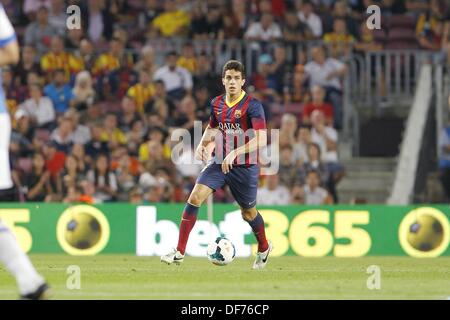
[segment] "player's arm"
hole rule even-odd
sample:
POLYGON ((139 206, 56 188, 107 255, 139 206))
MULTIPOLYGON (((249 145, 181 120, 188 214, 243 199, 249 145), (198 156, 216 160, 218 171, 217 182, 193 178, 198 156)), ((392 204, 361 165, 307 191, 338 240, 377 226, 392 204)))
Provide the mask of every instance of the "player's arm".
POLYGON ((2 6, 0 4, 0 67, 2 67, 11 64, 17 64, 20 58, 19 47, 15 33, 13 28, 2 6))
POLYGON ((20 56, 19 51, 19 47, 17 41, 14 40, 6 45, 5 47, 0 47, 0 67, 1 67, 12 64, 17 64, 19 61, 20 56))
POLYGON ((265 129, 260 129, 255 131, 255 137, 250 140, 245 144, 235 149, 234 152, 237 158, 238 157, 244 154, 253 152, 258 150, 266 146, 267 144, 267 130, 265 129))
POLYGON ((195 155, 196 159, 200 160, 204 162, 207 162, 210 156, 215 145, 214 139, 217 134, 219 130, 217 128, 213 127, 212 126, 211 122, 214 122, 210 120, 210 122, 207 126, 198 146, 196 150, 195 155))

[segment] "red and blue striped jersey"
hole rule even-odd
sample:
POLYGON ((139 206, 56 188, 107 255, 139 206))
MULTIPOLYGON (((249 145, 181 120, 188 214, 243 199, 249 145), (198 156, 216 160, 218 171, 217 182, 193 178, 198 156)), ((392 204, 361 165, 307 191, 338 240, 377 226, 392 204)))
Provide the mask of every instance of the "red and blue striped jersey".
MULTIPOLYGON (((213 155, 218 163, 221 163, 229 152, 245 144, 254 137, 256 130, 266 129, 266 123, 264 111, 262 104, 254 98, 243 92, 239 99, 231 105, 226 104, 226 94, 218 96, 211 101, 211 111, 209 125, 210 127, 219 129, 219 137, 215 137, 215 149, 213 155)), ((246 165, 257 164, 257 151, 237 157, 234 162, 234 165, 246 165)))

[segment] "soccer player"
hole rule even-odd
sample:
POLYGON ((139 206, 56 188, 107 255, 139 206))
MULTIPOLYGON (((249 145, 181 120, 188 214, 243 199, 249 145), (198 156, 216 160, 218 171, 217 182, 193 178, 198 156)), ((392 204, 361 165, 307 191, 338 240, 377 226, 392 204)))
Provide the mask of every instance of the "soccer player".
MULTIPOLYGON (((0 221, 0 260, 15 277, 19 288, 20 294, 23 299, 44 299, 48 297, 49 289, 43 278, 38 274, 29 259, 19 246, 14 236, 8 228, 0 221)), ((0 73, 0 192, 7 194, 9 190, 13 188, 13 183, 11 179, 9 157, 9 145, 11 130, 11 124, 6 105, 5 95, 2 88, 1 81, 1 71, 0 73)), ((2 5, 0 3, 0 68, 7 65, 19 62, 19 47, 14 30, 6 14, 2 5)))
POLYGON ((263 108, 260 102, 248 95, 242 88, 245 82, 245 74, 243 64, 235 60, 230 60, 224 65, 222 73, 222 80, 226 93, 213 99, 211 103, 211 110, 209 123, 196 150, 196 158, 208 163, 197 178, 196 183, 189 197, 182 215, 177 249, 161 257, 161 261, 168 264, 174 263, 179 264, 184 260, 185 251, 189 235, 196 221, 199 208, 211 193, 227 184, 240 207, 243 219, 249 223, 258 242, 258 250, 252 269, 261 269, 266 266, 269 254, 272 250, 272 243, 266 240, 264 220, 256 208, 256 200, 259 172, 256 154, 258 150, 266 145, 267 141, 266 123, 263 108), (214 147, 214 154, 210 153, 214 147))

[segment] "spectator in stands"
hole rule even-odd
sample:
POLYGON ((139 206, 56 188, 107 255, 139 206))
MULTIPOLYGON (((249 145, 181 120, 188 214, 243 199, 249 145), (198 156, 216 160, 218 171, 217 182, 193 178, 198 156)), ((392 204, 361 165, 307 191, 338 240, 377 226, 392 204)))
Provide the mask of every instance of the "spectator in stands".
POLYGON ((168 115, 173 116, 175 111, 175 104, 172 98, 167 95, 166 88, 163 80, 156 80, 154 83, 155 88, 155 92, 151 100, 148 101, 145 106, 145 113, 149 115, 155 112, 158 112, 158 110, 162 106, 168 109, 163 111, 168 115))
POLYGON ((334 122, 333 115, 333 107, 328 103, 324 102, 325 94, 325 90, 318 85, 316 85, 311 88, 312 101, 303 107, 302 118, 302 122, 306 124, 311 124, 311 114, 316 110, 318 110, 324 114, 327 127, 328 126, 332 126, 334 122))
POLYGON ((83 61, 79 58, 65 51, 63 38, 59 36, 53 36, 51 39, 51 47, 49 52, 42 56, 41 61, 41 66, 42 70, 47 76, 47 80, 50 81, 52 72, 59 69, 63 69, 65 73, 66 81, 69 81, 74 74, 84 69, 83 61))
POLYGON ((118 201, 128 201, 128 193, 132 190, 136 183, 136 177, 131 173, 130 169, 131 163, 131 159, 129 155, 125 153, 125 154, 121 156, 118 162, 118 166, 115 172, 117 183, 118 189, 118 193, 117 197, 118 201))
POLYGON ((341 18, 338 18, 333 20, 333 28, 332 32, 326 33, 323 38, 324 42, 328 44, 331 52, 331 56, 336 58, 349 56, 351 47, 355 39, 352 35, 348 33, 346 24, 345 20, 341 18))
POLYGON ((85 149, 87 157, 90 163, 97 155, 102 154, 108 154, 110 151, 108 141, 103 141, 102 136, 103 130, 100 123, 95 123, 90 126, 91 134, 91 139, 86 145, 85 149))
POLYGON ((24 41, 26 45, 29 45, 37 48, 38 54, 41 55, 47 52, 50 47, 51 41, 51 37, 59 33, 54 27, 49 24, 48 20, 48 16, 49 10, 44 6, 40 6, 37 11, 37 15, 36 21, 29 24, 25 30, 24 41))
POLYGON ((206 52, 201 52, 197 58, 198 60, 198 66, 196 71, 193 76, 194 87, 207 87, 211 97, 214 97, 218 95, 222 92, 223 88, 221 81, 220 76, 215 73, 212 66, 211 59, 206 52))
MULTIPOLYGON (((304 162, 301 167, 301 172, 306 175, 308 172, 313 170, 319 173, 320 181, 321 186, 327 186, 330 178, 330 174, 326 165, 323 161, 322 153, 320 147, 317 143, 312 142, 307 145, 307 161, 304 162)), ((307 177, 303 176, 303 180, 307 177)))
POLYGON ((283 90, 287 85, 290 74, 292 67, 287 60, 287 56, 286 49, 283 45, 277 45, 274 50, 274 57, 273 62, 270 66, 270 73, 274 80, 276 84, 276 88, 277 94, 281 95, 283 94, 283 90))
MULTIPOLYGON (((34 16, 38 14, 39 9, 43 7, 47 9, 47 11, 51 11, 52 5, 51 0, 42 0, 38 1, 34 0, 25 0, 23 4, 23 13, 29 17, 29 18, 33 18, 34 16)), ((29 19, 32 20, 34 19, 29 19)))
POLYGON ((33 159, 32 170, 28 173, 24 173, 20 180, 21 183, 20 188, 24 193, 27 201, 40 202, 45 201, 48 196, 52 193, 50 182, 50 173, 46 170, 45 165, 45 159, 42 153, 34 153, 33 159))
POLYGON ((330 178, 328 180, 328 189, 332 194, 335 202, 337 202, 337 194, 334 187, 338 184, 345 174, 344 167, 339 163, 337 149, 338 135, 336 130, 330 126, 326 126, 324 114, 316 110, 311 114, 311 121, 313 126, 311 134, 311 140, 320 146, 322 154, 322 158, 325 163, 330 174, 330 178))
POLYGON ((37 55, 36 48, 32 46, 27 45, 21 48, 21 61, 15 66, 14 70, 14 74, 16 78, 20 83, 20 85, 25 86, 27 83, 27 77, 30 72, 34 72, 40 75, 42 73, 40 65, 37 61, 36 63, 37 55))
MULTIPOLYGON (((356 38, 358 37, 359 32, 357 23, 353 16, 350 13, 350 9, 345 0, 339 0, 334 2, 332 10, 330 10, 330 14, 324 18, 325 23, 324 28, 326 33, 333 32, 333 26, 334 22, 338 19, 342 19, 345 21, 346 29, 348 30, 349 34, 356 38)), ((388 0, 391 1, 393 0, 388 0)))
POLYGON ((195 121, 198 120, 196 110, 197 112, 197 107, 195 99, 191 96, 186 95, 180 102, 180 108, 179 106, 180 111, 179 115, 174 120, 173 126, 179 128, 183 128, 189 130, 193 130, 195 121))
POLYGON ((138 187, 134 187, 129 191, 128 196, 128 202, 131 204, 138 205, 143 203, 143 197, 142 190, 138 187))
POLYGON ((210 116, 211 109, 210 104, 211 98, 207 87, 203 86, 205 87, 196 87, 194 90, 194 97, 197 107, 196 113, 197 119, 197 120, 202 121, 205 125, 208 121, 210 116))
POLYGON ((190 72, 191 74, 195 73, 198 67, 198 62, 196 58, 195 51, 195 49, 192 43, 185 43, 182 48, 182 52, 180 57, 178 58, 177 62, 177 66, 184 68, 190 72))
MULTIPOLYGON (((450 198, 450 125, 448 125, 440 132, 438 144, 440 151, 438 154, 440 155, 439 160, 440 179, 448 201, 450 198)), ((449 107, 450 105, 450 95, 449 97, 449 107)))
POLYGON ((68 117, 63 117, 59 119, 59 124, 57 128, 52 132, 51 136, 51 140, 56 144, 57 150, 64 152, 65 154, 69 154, 69 152, 73 144, 73 125, 72 120, 68 117))
POLYGON ((280 184, 288 188, 290 188, 296 183, 302 182, 302 174, 299 168, 293 160, 293 149, 292 145, 284 145, 280 151, 280 160, 278 173, 280 184))
POLYGON ((297 117, 294 115, 290 113, 284 113, 281 119, 280 134, 280 145, 284 144, 288 144, 292 146, 295 142, 295 135, 297 128, 297 117))
POLYGON ((247 11, 247 3, 243 1, 235 0, 233 0, 231 5, 232 7, 232 11, 231 9, 232 14, 236 17, 239 26, 242 31, 247 30, 248 27, 251 19, 247 11))
POLYGON ((318 110, 316 110, 311 113, 311 125, 312 123, 311 137, 312 141, 318 144, 322 152, 322 159, 326 162, 338 162, 337 147, 337 143, 338 135, 336 130, 332 127, 326 124, 324 113, 318 110))
POLYGON ((335 121, 334 126, 339 129, 342 128, 342 122, 343 118, 342 111, 342 85, 340 79, 347 74, 348 70, 347 66, 338 60, 331 58, 327 58, 323 47, 317 46, 312 49, 311 52, 313 60, 307 63, 304 68, 307 80, 308 78, 310 87, 316 85, 320 85, 326 90, 327 96, 326 100, 331 102, 334 108, 334 112, 333 112, 335 121))
POLYGON ((312 170, 307 173, 306 183, 303 189, 303 197, 305 205, 326 205, 333 204, 333 200, 328 191, 320 186, 320 175, 316 170, 312 170))
MULTIPOLYGON (((117 96, 121 97, 123 92, 119 92, 122 87, 124 80, 122 77, 122 72, 126 72, 131 71, 134 62, 132 54, 125 52, 125 39, 118 33, 113 37, 109 43, 109 51, 100 55, 97 59, 92 70, 93 75, 97 78, 98 92, 106 97, 117 96)), ((129 82, 125 82, 126 88, 127 90, 129 86, 129 82)))
POLYGON ((77 159, 74 156, 70 155, 66 157, 64 169, 60 173, 58 177, 57 183, 58 187, 58 193, 63 197, 69 194, 69 189, 72 187, 77 187, 81 181, 85 180, 84 173, 79 170, 78 163, 77 159))
POLYGON ((140 119, 138 119, 134 121, 130 124, 131 130, 128 131, 126 135, 127 143, 127 148, 130 154, 134 156, 138 156, 139 150, 140 145, 142 144, 146 129, 144 125, 144 122, 140 119))
POLYGON ((320 18, 314 11, 314 5, 309 1, 307 0, 302 2, 298 1, 296 2, 297 6, 297 15, 301 22, 305 23, 309 28, 315 38, 321 38, 323 31, 322 22, 320 18))
POLYGON ((306 90, 304 85, 305 79, 304 66, 300 64, 297 64, 294 69, 291 83, 289 87, 283 90, 284 96, 284 104, 294 103, 298 104, 304 102, 304 98, 308 91, 306 90))
POLYGON ((111 150, 112 150, 120 145, 126 145, 126 137, 124 133, 118 128, 118 124, 117 115, 113 113, 108 113, 104 120, 103 126, 103 130, 101 136, 101 141, 107 142, 111 150))
MULTIPOLYGON (((84 31, 81 27, 80 29, 76 28, 74 29, 68 29, 67 34, 64 45, 69 51, 75 51, 80 49, 81 43, 81 42, 84 38, 84 31)), ((74 55, 78 57, 75 53, 74 55)))
POLYGON ((260 205, 285 205, 289 204, 290 200, 290 195, 289 191, 286 187, 279 184, 279 176, 275 174, 275 175, 266 176, 267 183, 264 187, 259 189, 257 195, 257 203, 260 205))
POLYGON ((246 40, 255 41, 272 41, 278 39, 282 37, 282 32, 280 27, 274 20, 274 16, 270 13, 264 13, 261 17, 260 22, 255 22, 250 25, 246 31, 244 36, 246 40))
POLYGON ((257 73, 253 74, 251 78, 251 83, 255 88, 255 89, 259 91, 264 95, 264 99, 274 100, 277 99, 277 93, 278 85, 276 76, 273 74, 271 74, 271 70, 272 58, 269 54, 262 54, 258 60, 258 69, 257 73))
POLYGON ((445 19, 445 10, 442 2, 438 0, 431 0, 429 4, 429 8, 427 8, 426 12, 422 12, 419 17, 416 24, 416 33, 418 36, 422 34, 432 33, 436 26, 441 21, 445 19))
POLYGON ((87 8, 87 13, 86 18, 82 20, 86 22, 86 28, 88 37, 95 43, 100 43, 100 42, 111 38, 113 31, 113 18, 108 9, 107 10, 105 1, 89 0, 87 8))
POLYGON ((110 169, 108 156, 102 154, 97 157, 95 161, 95 165, 94 169, 90 170, 87 175, 87 180, 94 185, 95 189, 95 193, 93 196, 103 202, 107 202, 112 201, 116 198, 118 189, 116 176, 114 174, 110 169))
POLYGON ((72 91, 72 95, 71 106, 78 111, 84 111, 94 104, 96 98, 96 94, 94 90, 93 85, 92 79, 89 71, 82 71, 76 75, 74 87, 72 91))
POLYGON ((65 30, 66 28, 67 15, 65 11, 66 11, 65 3, 63 1, 57 0, 51 0, 51 6, 49 18, 48 20, 50 25, 56 29, 57 30, 65 30))
POLYGON ((138 22, 138 24, 140 29, 147 29, 151 24, 155 18, 163 12, 162 8, 159 5, 158 1, 156 0, 146 0, 145 3, 144 7, 140 13, 138 17, 139 24, 138 22))
POLYGON ((309 126, 303 125, 298 128, 295 142, 293 146, 293 159, 292 159, 295 164, 300 166, 304 164, 305 162, 309 161, 308 154, 308 146, 311 142, 311 130, 309 126))
POLYGON ((139 61, 135 64, 134 68, 135 72, 139 72, 142 70, 146 70, 150 75, 152 79, 154 77, 153 76, 156 70, 157 70, 157 66, 155 62, 155 51, 153 47, 149 45, 146 45, 141 49, 139 61))
POLYGON ((8 66, 3 68, 0 76, 2 77, 1 84, 3 88, 3 91, 5 94, 7 110, 8 110, 11 116, 12 116, 17 109, 20 102, 24 100, 28 93, 25 87, 19 86, 16 81, 15 83, 12 69, 8 66))
POLYGON ((97 56, 94 50, 94 46, 91 40, 86 38, 83 38, 80 42, 79 50, 77 50, 77 57, 81 60, 84 65, 86 70, 92 71, 94 67, 97 60, 97 56))
POLYGON ((187 32, 190 22, 189 15, 185 11, 178 9, 174 0, 168 0, 164 2, 164 12, 154 18, 152 22, 152 26, 158 31, 161 36, 166 37, 182 36, 187 34, 187 32))
POLYGON ((174 51, 170 51, 166 56, 166 65, 163 66, 156 71, 154 76, 154 80, 162 80, 169 96, 176 100, 181 100, 186 94, 190 94, 193 86, 192 76, 189 71, 184 68, 177 66, 178 54, 174 51))
POLYGON ((34 128, 31 124, 30 118, 27 113, 20 109, 15 112, 14 119, 16 124, 13 129, 11 135, 10 151, 11 153, 11 163, 15 163, 18 158, 23 157, 30 157, 34 150, 32 143, 33 138, 35 134, 34 128))
POLYGON ((223 16, 223 29, 219 31, 218 38, 219 40, 226 39, 241 39, 243 38, 244 30, 241 29, 238 22, 237 17, 232 14, 230 15, 229 16, 228 14, 223 16))
POLYGON ((191 14, 190 24, 189 31, 189 37, 196 40, 208 40, 208 25, 206 15, 207 8, 206 4, 200 1, 196 1, 192 9, 191 14))
POLYGON ((90 129, 86 126, 80 123, 80 114, 75 109, 71 109, 65 113, 64 117, 68 119, 72 122, 72 129, 73 127, 72 138, 73 142, 77 144, 84 145, 90 141, 91 137, 90 129))
POLYGON ((222 32, 223 34, 223 22, 222 18, 223 14, 220 7, 217 5, 213 4, 208 7, 208 11, 206 17, 206 22, 207 32, 208 38, 213 39, 217 39, 222 32))
POLYGON ((309 26, 300 20, 295 11, 287 11, 284 18, 283 35, 283 39, 287 41, 293 42, 297 42, 307 40, 312 38, 313 36, 312 32, 309 28, 309 26))
POLYGON ((136 110, 136 105, 135 100, 134 100, 128 96, 124 96, 122 99, 121 106, 122 109, 120 114, 118 122, 119 122, 119 128, 122 132, 126 133, 131 130, 132 123, 140 119, 140 115, 139 114, 136 110))
MULTIPOLYGON (((368 28, 366 23, 365 21, 361 23, 358 41, 355 42, 353 46, 356 53, 360 53, 364 56, 366 52, 372 52, 379 51, 383 49, 383 45, 377 41, 376 40, 373 31, 368 28)), ((381 77, 382 80, 385 77, 381 77)))
POLYGON ((417 34, 418 41, 421 48, 432 51, 437 51, 441 50, 443 44, 444 28, 444 20, 437 20, 432 23, 430 23, 425 26, 421 32, 417 34))
POLYGON ((55 110, 57 114, 61 114, 67 111, 70 105, 73 98, 73 94, 72 89, 66 81, 65 74, 63 69, 56 69, 53 73, 53 82, 47 85, 44 89, 44 94, 51 99, 55 110))
POLYGON ((83 145, 79 143, 75 143, 72 148, 71 153, 72 156, 76 159, 79 172, 84 175, 87 171, 87 162, 86 164, 87 157, 85 151, 84 145, 83 145))
POLYGON ((58 150, 58 144, 53 141, 48 141, 42 148, 43 153, 45 157, 46 167, 50 174, 50 182, 54 188, 56 186, 57 177, 64 168, 66 155, 63 151, 58 150))
POLYGON ((151 127, 148 131, 147 138, 145 142, 140 145, 139 150, 139 160, 142 162, 148 162, 151 157, 151 146, 152 148, 151 142, 155 142, 162 145, 162 157, 167 160, 171 158, 171 152, 170 147, 166 144, 166 140, 168 135, 165 129, 161 127, 151 127))
POLYGON ((149 72, 144 69, 139 70, 139 82, 128 89, 127 94, 133 101, 136 107, 138 113, 143 114, 145 105, 149 102, 154 94, 155 90, 154 86, 151 82, 151 78, 149 72))
POLYGON ((54 127, 55 122, 56 118, 54 107, 51 99, 42 95, 42 88, 40 84, 33 84, 29 86, 30 94, 30 98, 23 102, 18 108, 25 111, 31 118, 33 122, 39 127, 50 129, 54 127))

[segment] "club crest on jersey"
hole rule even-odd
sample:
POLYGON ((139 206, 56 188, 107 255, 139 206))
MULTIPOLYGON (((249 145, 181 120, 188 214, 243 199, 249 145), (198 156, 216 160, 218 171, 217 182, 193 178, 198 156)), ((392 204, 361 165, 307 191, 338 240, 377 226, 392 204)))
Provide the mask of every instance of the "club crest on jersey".
POLYGON ((241 118, 241 110, 236 110, 234 116, 235 114, 235 118, 238 118, 236 119, 241 118))

